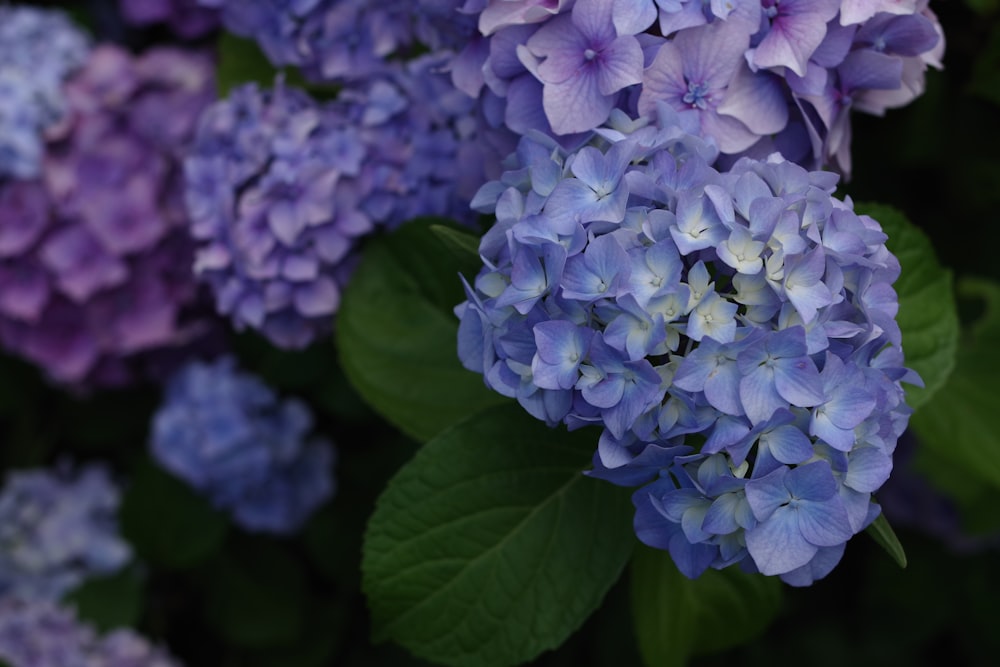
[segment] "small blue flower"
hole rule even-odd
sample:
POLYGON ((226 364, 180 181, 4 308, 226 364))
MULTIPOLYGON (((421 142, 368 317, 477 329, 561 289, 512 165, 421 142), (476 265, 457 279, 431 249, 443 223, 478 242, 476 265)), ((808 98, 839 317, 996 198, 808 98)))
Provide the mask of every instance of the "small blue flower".
POLYGON ((282 401, 256 377, 237 371, 233 358, 223 358, 212 364, 190 363, 169 382, 163 404, 154 416, 151 449, 160 464, 207 496, 215 506, 232 514, 235 521, 248 530, 285 534, 294 532, 335 491, 332 474, 335 452, 329 442, 308 436, 314 422, 306 404, 294 399, 282 401))
POLYGON ((809 563, 821 547, 839 546, 854 534, 847 513, 838 494, 838 485, 827 462, 819 461, 789 469, 783 466, 763 477, 746 482, 746 498, 759 524, 746 533, 747 548, 762 574, 782 574, 792 571, 809 563))
POLYGON ((120 499, 119 490, 113 483, 107 470, 98 466, 85 467, 75 472, 64 465, 54 470, 13 471, 8 474, 0 495, 0 595, 14 595, 27 599, 57 600, 90 577, 112 574, 131 560, 131 547, 118 535, 116 518, 120 499))

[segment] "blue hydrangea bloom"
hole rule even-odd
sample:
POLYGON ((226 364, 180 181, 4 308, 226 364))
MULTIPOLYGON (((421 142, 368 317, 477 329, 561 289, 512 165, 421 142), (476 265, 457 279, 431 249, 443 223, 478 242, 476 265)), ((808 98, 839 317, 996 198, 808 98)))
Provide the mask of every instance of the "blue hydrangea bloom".
POLYGON ((39 174, 43 146, 42 132, 58 122, 63 116, 65 104, 62 88, 64 79, 83 64, 89 48, 88 38, 61 12, 30 7, 5 6, 0 6, 0 177, 31 178, 39 174))
POLYGON ((230 513, 235 521, 247 530, 283 534, 292 533, 300 527, 314 510, 334 493, 332 473, 335 452, 331 444, 320 438, 309 438, 314 421, 306 403, 295 399, 281 400, 257 377, 237 371, 233 358, 224 358, 209 364, 193 362, 174 375, 167 388, 163 403, 154 416, 151 449, 160 464, 208 497, 215 506, 230 513))
POLYGON ((90 626, 79 623, 73 612, 44 601, 28 601, 12 596, 0 597, 0 660, 12 667, 177 667, 178 663, 165 651, 128 629, 115 630, 102 637, 90 626))
POLYGON ((736 563, 800 586, 825 575, 838 562, 846 541, 872 521, 880 509, 870 499, 891 471, 891 454, 909 416, 900 381, 920 382, 904 368, 893 284, 900 269, 877 222, 832 196, 838 176, 804 169, 774 154, 766 162, 743 158, 724 174, 711 167, 717 149, 692 134, 698 119, 679 116, 664 104, 655 125, 618 116, 588 146, 568 153, 542 134, 524 137, 502 181, 485 185, 473 204, 498 219, 479 245, 484 265, 460 307, 459 354, 466 368, 482 373, 488 386, 519 401, 531 414, 551 425, 562 422, 573 428, 595 423, 603 428, 591 474, 622 485, 644 485, 634 493, 636 532, 643 542, 668 551, 687 576, 736 563))
POLYGON ((359 86, 345 88, 336 100, 321 105, 299 90, 281 85, 267 93, 252 85, 238 88, 203 114, 194 146, 186 162, 186 200, 192 220, 192 234, 199 244, 194 270, 214 290, 218 311, 230 317, 238 329, 253 328, 281 348, 302 348, 330 331, 342 288, 357 261, 354 250, 359 238, 379 227, 393 227, 418 216, 435 215, 471 221, 467 201, 487 178, 483 166, 500 163, 483 154, 492 148, 479 129, 473 101, 451 87, 447 75, 436 72, 439 60, 424 57, 359 86))
POLYGON ((110 574, 124 566, 131 558, 130 546, 118 535, 116 518, 121 495, 104 467, 87 466, 75 472, 64 466, 53 470, 12 471, 8 474, 0 494, 0 595, 14 595, 28 599, 58 599, 90 577, 110 574))

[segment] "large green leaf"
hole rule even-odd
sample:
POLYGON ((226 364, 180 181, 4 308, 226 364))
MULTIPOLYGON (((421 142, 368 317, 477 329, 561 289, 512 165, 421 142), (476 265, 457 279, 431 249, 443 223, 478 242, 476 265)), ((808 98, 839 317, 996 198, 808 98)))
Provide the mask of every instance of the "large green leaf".
POLYGON ((632 594, 633 620, 641 654, 647 667, 682 667, 692 655, 721 651, 745 642, 763 632, 779 611, 782 600, 781 582, 777 578, 745 573, 733 567, 719 571, 709 570, 693 581, 679 572, 668 553, 641 545, 635 552, 630 571, 632 594))
POLYGON ((463 368, 457 358, 457 318, 451 310, 465 298, 458 273, 471 279, 478 270, 478 257, 461 259, 441 237, 429 229, 440 220, 415 221, 386 236, 375 239, 366 247, 364 258, 345 291, 337 323, 338 342, 343 370, 362 397, 395 425, 418 440, 425 440, 480 409, 508 400, 486 388, 482 377, 463 368))
POLYGON ((899 311, 897 319, 901 330, 906 365, 919 373, 925 384, 924 388, 907 386, 907 402, 913 409, 923 405, 943 386, 954 366, 959 332, 959 325, 953 290, 951 272, 938 263, 932 243, 922 231, 910 223, 902 213, 890 206, 868 203, 856 205, 856 210, 877 219, 888 236, 887 246, 899 259, 902 269, 901 275, 894 286, 899 298, 899 311))
POLYGON ((1000 285, 986 280, 963 279, 959 285, 959 294, 964 298, 980 300, 984 307, 983 315, 965 334, 959 350, 955 369, 944 388, 911 419, 911 424, 922 444, 964 471, 965 475, 1000 487, 1000 431, 997 427, 997 418, 1000 407, 1000 386, 997 381, 1000 371, 1000 285))
POLYGON ((558 646, 597 606, 621 572, 634 546, 628 491, 582 475, 596 446, 596 433, 552 430, 528 416, 514 403, 485 410, 430 440, 390 483, 377 504, 366 534, 363 558, 363 585, 372 612, 376 639, 392 639, 422 658, 450 665, 519 665, 545 650, 558 646))

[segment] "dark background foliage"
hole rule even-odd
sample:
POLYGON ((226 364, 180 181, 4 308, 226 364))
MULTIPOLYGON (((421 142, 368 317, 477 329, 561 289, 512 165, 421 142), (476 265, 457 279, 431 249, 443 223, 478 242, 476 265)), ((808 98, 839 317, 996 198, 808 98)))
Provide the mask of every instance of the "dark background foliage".
MULTIPOLYGON (((279 352, 251 335, 233 338, 242 363, 282 392, 306 398, 317 412, 319 429, 332 437, 339 449, 337 494, 296 537, 287 540, 252 536, 238 530, 185 487, 151 465, 145 450, 150 418, 159 398, 156 388, 87 396, 73 395, 49 386, 36 370, 19 361, 0 356, 0 462, 4 470, 50 464, 61 459, 107 461, 126 488, 121 517, 123 533, 134 546, 141 562, 122 574, 90 584, 75 595, 81 615, 104 627, 129 623, 164 643, 189 666, 247 667, 400 666, 424 664, 389 644, 371 645, 368 610, 360 587, 361 538, 378 492, 419 446, 379 418, 351 388, 330 341, 300 353, 279 352)), ((1000 280, 1000 3, 996 0, 936 0, 932 5, 947 33, 946 71, 929 73, 927 93, 906 109, 890 111, 884 118, 854 116, 854 177, 844 190, 858 201, 877 201, 896 206, 929 235, 941 260, 961 279, 968 275, 1000 280)), ((694 665, 936 665, 992 665, 1000 651, 998 550, 959 553, 945 542, 894 522, 910 562, 902 571, 865 535, 852 540, 842 563, 829 577, 806 589, 786 589, 782 610, 764 634, 738 648, 692 660, 694 665)), ((628 573, 609 593, 600 609, 559 650, 542 655, 534 665, 640 665, 630 612, 628 573)), ((83 3, 94 30, 137 47, 166 36, 157 32, 126 32, 114 22, 111 2, 83 3)), ((989 491, 975 507, 962 506, 967 527, 996 534, 999 491, 989 491)), ((900 470, 938 470, 935 461, 918 455, 900 470)), ((981 303, 960 301, 963 320, 971 323, 982 313, 981 303)), ((725 633, 725 618, 713 621, 713 632, 725 633)), ((941 474, 934 484, 946 488, 941 474)))

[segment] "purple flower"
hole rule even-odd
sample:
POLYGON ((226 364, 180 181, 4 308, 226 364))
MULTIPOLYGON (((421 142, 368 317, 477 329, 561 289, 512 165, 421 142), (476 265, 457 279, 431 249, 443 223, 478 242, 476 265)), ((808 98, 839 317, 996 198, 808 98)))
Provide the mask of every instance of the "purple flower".
POLYGON ((840 4, 837 0, 764 0, 762 4, 763 10, 764 34, 751 51, 748 59, 751 65, 757 68, 786 67, 799 76, 805 76, 807 63, 826 35, 827 25, 837 14, 840 4))
POLYGON ((200 6, 199 0, 119 0, 122 17, 130 24, 144 27, 158 23, 165 23, 179 36, 186 39, 194 39, 207 34, 218 27, 218 12, 214 9, 200 6))
POLYGON ((54 470, 13 471, 8 474, 0 494, 0 595, 31 599, 57 600, 90 577, 112 574, 131 560, 131 550, 117 533, 116 520, 120 496, 106 469, 92 465, 75 472, 64 465, 54 470))
POLYGON ((525 137, 500 182, 485 185, 475 200, 481 210, 495 210, 498 221, 479 246, 485 265, 459 308, 459 355, 467 368, 482 373, 487 386, 516 399, 533 415, 551 424, 603 426, 591 474, 622 485, 648 484, 634 494, 636 534, 649 545, 668 550, 687 576, 737 563, 801 586, 827 574, 843 553, 843 544, 879 513, 870 498, 889 474, 892 450, 908 418, 900 379, 914 379, 903 370, 892 283, 898 275, 898 263, 887 250, 877 224, 833 197, 835 175, 808 171, 775 155, 765 162, 743 158, 724 174, 709 167, 717 154, 710 144, 680 128, 691 116, 660 106, 656 124, 618 118, 582 148, 567 154, 539 135, 525 137))
POLYGON ((750 72, 741 55, 750 45, 751 28, 740 20, 714 22, 705 26, 680 32, 677 37, 661 46, 654 61, 644 75, 642 91, 638 103, 638 111, 645 115, 653 113, 657 103, 665 103, 680 111, 686 110, 698 116, 703 135, 714 139, 723 153, 736 153, 750 147, 763 135, 776 133, 783 129, 787 121, 787 107, 777 79, 767 74, 750 72))
POLYGON ((491 109, 491 119, 522 135, 537 130, 555 137, 566 150, 585 144, 588 134, 616 111, 653 117, 662 103, 697 119, 700 133, 720 149, 723 168, 743 156, 763 159, 775 151, 811 169, 833 162, 843 173, 849 173, 850 108, 874 114, 908 103, 923 91, 923 73, 927 65, 939 67, 943 45, 936 19, 923 3, 866 2, 841 4, 832 0, 754 0, 698 2, 682 0, 579 0, 575 2, 497 0, 465 6, 467 12, 482 7, 479 38, 450 61, 455 84, 469 95, 480 96, 491 109))
POLYGON ((589 130, 605 121, 614 105, 617 93, 626 87, 642 81, 643 56, 639 41, 631 34, 619 34, 611 19, 613 0, 577 0, 571 13, 551 20, 533 34, 526 44, 527 52, 541 61, 532 63, 525 55, 521 56, 527 67, 543 83, 543 107, 554 132, 559 135, 589 130))
POLYGON ((462 52, 476 33, 476 16, 462 9, 467 0, 389 0, 375 4, 364 0, 195 0, 204 8, 219 9, 224 27, 232 32, 255 40, 275 66, 299 66, 306 76, 315 81, 361 81, 390 67, 388 59, 399 56, 410 57, 422 50, 421 44, 435 51, 445 49, 462 52))
POLYGON ((177 663, 166 651, 152 645, 145 639, 128 629, 115 630, 101 638, 91 626, 78 623, 73 611, 58 607, 49 602, 29 601, 7 596, 0 599, 0 658, 11 667, 89 667, 97 665, 111 667, 177 667, 177 663))
POLYGON ((332 446, 323 439, 311 439, 312 415, 305 404, 295 399, 281 400, 256 377, 238 371, 232 358, 223 358, 210 365, 194 363, 183 368, 169 383, 163 404, 154 416, 151 446, 154 456, 164 467, 206 495, 215 506, 232 514, 235 521, 248 530, 287 534, 296 531, 316 509, 333 494, 334 484, 331 474, 335 456, 332 446))
POLYGON ((189 269, 193 254, 185 214, 180 208, 180 153, 191 137, 196 116, 213 96, 212 70, 206 57, 165 49, 152 49, 137 60, 113 46, 95 48, 86 64, 66 85, 67 117, 49 132, 44 172, 38 181, 0 181, 0 341, 9 349, 37 363, 56 381, 81 388, 129 384, 149 375, 155 377, 175 359, 204 343, 215 329, 201 306, 202 299, 189 269))
POLYGON ((322 106, 298 90, 280 85, 274 92, 262 92, 252 85, 244 86, 207 110, 201 119, 197 139, 185 163, 186 201, 192 220, 191 233, 199 243, 194 270, 214 291, 218 312, 231 318, 238 329, 254 328, 283 348, 303 347, 330 331, 342 288, 358 259, 353 251, 359 239, 379 226, 392 227, 419 216, 439 215, 472 221, 463 204, 486 179, 483 164, 490 164, 490 136, 480 133, 474 102, 450 87, 446 76, 435 71, 441 61, 427 57, 396 69, 362 87, 346 87, 335 101, 322 106))

